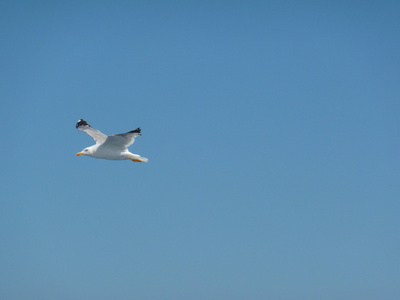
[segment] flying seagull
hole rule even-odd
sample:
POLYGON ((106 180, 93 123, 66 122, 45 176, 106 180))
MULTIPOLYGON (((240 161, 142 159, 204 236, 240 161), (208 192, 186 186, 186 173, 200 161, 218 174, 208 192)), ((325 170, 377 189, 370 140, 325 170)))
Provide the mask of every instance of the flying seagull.
POLYGON ((93 138, 96 143, 95 145, 86 148, 76 154, 76 156, 85 155, 96 158, 115 160, 123 160, 127 159, 131 160, 135 162, 148 162, 148 159, 137 154, 129 153, 128 147, 133 144, 137 136, 141 135, 141 130, 140 128, 121 134, 115 134, 107 136, 98 130, 93 128, 85 121, 85 120, 81 119, 77 122, 76 127, 77 129, 86 133, 93 138))

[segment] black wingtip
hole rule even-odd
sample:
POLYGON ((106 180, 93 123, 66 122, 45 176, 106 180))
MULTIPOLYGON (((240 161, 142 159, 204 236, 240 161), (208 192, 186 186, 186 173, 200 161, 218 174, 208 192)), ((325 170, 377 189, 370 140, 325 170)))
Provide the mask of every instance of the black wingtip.
POLYGON ((77 128, 81 126, 87 126, 85 125, 90 126, 85 120, 81 119, 79 120, 78 121, 76 125, 76 129, 77 128))
POLYGON ((140 134, 141 132, 141 130, 139 126, 137 129, 130 131, 130 133, 135 133, 140 134))

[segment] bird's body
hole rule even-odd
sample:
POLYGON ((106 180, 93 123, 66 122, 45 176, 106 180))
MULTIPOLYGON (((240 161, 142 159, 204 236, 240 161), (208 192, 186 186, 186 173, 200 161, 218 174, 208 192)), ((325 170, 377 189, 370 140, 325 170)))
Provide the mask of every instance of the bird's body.
POLYGON ((92 128, 85 120, 81 119, 77 122, 76 127, 77 129, 86 133, 92 137, 96 143, 95 145, 86 148, 80 152, 75 155, 79 156, 82 155, 86 155, 91 157, 104 159, 115 160, 123 160, 128 159, 137 162, 147 162, 148 159, 137 154, 129 153, 128 147, 134 143, 136 137, 140 135, 141 129, 139 128, 126 133, 120 134, 115 134, 107 136, 99 131, 99 130, 92 128))

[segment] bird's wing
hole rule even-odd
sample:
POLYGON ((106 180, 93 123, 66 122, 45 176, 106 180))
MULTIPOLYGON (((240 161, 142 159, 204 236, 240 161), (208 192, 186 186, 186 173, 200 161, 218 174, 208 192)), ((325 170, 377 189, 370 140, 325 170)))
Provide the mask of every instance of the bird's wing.
POLYGON ((108 136, 104 134, 98 130, 91 127, 85 120, 81 119, 77 122, 76 127, 77 129, 84 132, 93 138, 96 143, 97 144, 101 144, 105 142, 108 136))
POLYGON ((141 129, 139 128, 136 129, 126 133, 120 134, 109 135, 104 143, 104 146, 109 147, 114 147, 120 149, 125 149, 134 143, 136 137, 140 135, 141 135, 141 129))

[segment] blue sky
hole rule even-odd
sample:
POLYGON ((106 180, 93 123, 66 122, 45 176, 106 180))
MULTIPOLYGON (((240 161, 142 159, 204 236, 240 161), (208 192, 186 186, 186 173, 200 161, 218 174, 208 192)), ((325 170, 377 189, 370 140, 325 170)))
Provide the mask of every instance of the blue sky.
POLYGON ((8 2, 0 3, 0 82, 2 139, 0 222, 0 298, 6 299, 400 299, 400 225, 399 154, 400 4, 396 1, 160 1, 8 2), (140 126, 143 134, 130 149, 150 159, 147 164, 76 157, 75 153, 92 144, 91 138, 74 128, 81 117, 106 134, 126 132, 140 126))

